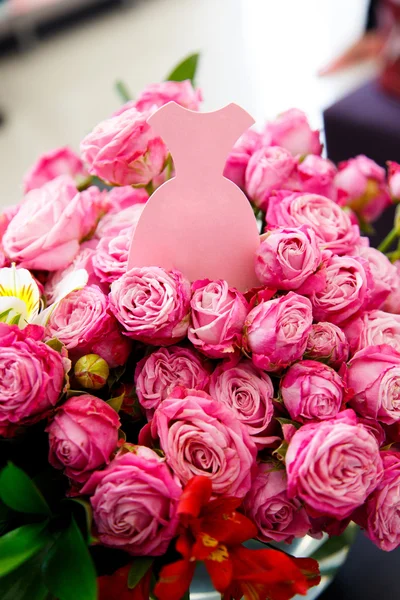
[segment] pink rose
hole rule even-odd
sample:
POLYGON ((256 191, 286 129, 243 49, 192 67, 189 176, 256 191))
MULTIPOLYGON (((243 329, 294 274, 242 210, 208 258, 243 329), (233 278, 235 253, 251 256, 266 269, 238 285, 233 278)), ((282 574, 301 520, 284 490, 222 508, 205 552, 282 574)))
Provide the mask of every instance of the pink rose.
POLYGON ((309 359, 321 361, 338 370, 342 364, 347 361, 349 354, 349 344, 343 331, 337 326, 332 323, 326 322, 321 322, 312 325, 307 342, 305 357, 309 359))
POLYGON ((396 200, 400 200, 400 166, 398 163, 391 161, 387 161, 388 169, 388 181, 389 191, 392 199, 396 200))
POLYGON ((361 416, 380 421, 389 425, 400 421, 400 405, 399 400, 400 378, 400 353, 385 344, 367 347, 357 352, 348 364, 348 386, 353 395, 349 403, 361 416))
POLYGON ((297 109, 291 109, 282 113, 273 121, 267 123, 264 130, 263 137, 263 143, 267 145, 281 146, 289 151, 294 156, 312 154, 321 154, 322 150, 322 145, 319 138, 319 130, 312 131, 309 124, 305 113, 297 109))
POLYGON ((302 537, 307 534, 311 526, 307 514, 300 501, 287 498, 287 477, 284 469, 279 469, 272 463, 259 463, 257 475, 252 484, 251 488, 244 501, 243 507, 247 516, 254 522, 258 529, 258 539, 266 543, 271 541, 291 543, 295 537, 302 537))
POLYGON ((339 171, 335 178, 335 185, 338 191, 339 203, 343 206, 349 206, 364 222, 374 222, 391 203, 391 201, 385 181, 385 170, 370 159, 363 155, 358 156, 339 164, 339 171))
POLYGON ((284 188, 291 175, 294 170, 296 163, 290 152, 278 146, 267 147, 263 146, 254 152, 249 160, 245 175, 245 188, 248 195, 255 204, 264 211, 267 211, 268 201, 272 191, 284 188))
POLYGON ((119 235, 120 232, 128 228, 132 228, 132 237, 134 229, 139 221, 144 208, 144 204, 139 203, 120 210, 122 211, 108 213, 102 218, 98 224, 95 234, 96 237, 100 239, 106 237, 110 238, 119 235))
POLYGON ((256 131, 252 129, 248 129, 238 140, 227 160, 224 171, 224 176, 232 181, 242 189, 245 189, 245 173, 250 158, 257 148, 260 141, 260 134, 256 131))
POLYGON ((383 310, 387 312, 396 314, 400 314, 400 260, 396 260, 393 264, 396 270, 393 287, 392 291, 386 299, 382 307, 383 310))
POLYGON ((56 307, 51 314, 47 325, 46 334, 48 339, 57 338, 65 345, 74 361, 86 354, 99 354, 108 364, 112 368, 126 363, 130 350, 130 343, 121 333, 117 321, 110 312, 108 298, 97 286, 93 285, 73 292, 63 299, 56 307))
MULTIPOLYGON (((322 256, 315 233, 311 228, 304 226, 294 228, 278 228, 269 232, 262 237, 262 241, 256 254, 255 271, 258 278, 261 283, 271 289, 290 290, 296 290, 305 284, 310 291, 317 286, 317 281, 324 286, 324 277, 323 272, 316 274, 322 262, 322 256)), ((306 289, 302 289, 302 293, 306 293, 306 289)))
POLYGON ((318 239, 321 247, 339 255, 347 254, 353 251, 355 245, 359 242, 360 234, 358 226, 353 224, 348 214, 341 209, 337 204, 328 198, 315 194, 305 194, 282 192, 270 197, 266 217, 268 228, 283 227, 297 227, 303 225, 307 225, 313 229, 318 239))
POLYGON ((56 404, 63 389, 65 371, 69 371, 70 363, 54 350, 42 342, 44 331, 42 327, 31 325, 22 330, 15 326, 0 323, 0 435, 8 437, 12 435, 15 429, 20 425, 28 424, 39 420, 45 416, 56 404))
POLYGON ((132 206, 145 203, 148 199, 148 194, 144 188, 134 188, 130 186, 123 186, 121 187, 115 187, 110 190, 108 194, 108 199, 110 207, 109 212, 111 214, 119 213, 121 211, 132 206))
POLYGON ((368 303, 368 308, 380 308, 390 293, 396 289, 397 281, 397 272, 396 268, 383 253, 374 248, 365 246, 357 249, 357 254, 368 262, 372 278, 372 285, 370 291, 370 299, 368 303))
POLYGON ((148 344, 168 346, 173 344, 184 338, 187 332, 189 321, 190 295, 190 284, 184 278, 181 273, 175 270, 168 271, 157 267, 145 267, 141 268, 133 268, 111 284, 110 307, 116 317, 123 327, 125 335, 148 344))
POLYGON ((81 144, 81 151, 83 159, 87 163, 89 172, 112 185, 147 185, 153 178, 162 172, 167 155, 167 150, 161 138, 157 136, 147 123, 148 114, 139 112, 134 108, 130 108, 119 115, 110 118, 98 124, 90 134, 85 137, 81 144))
POLYGON ((153 110, 162 106, 172 101, 188 109, 195 111, 199 111, 202 100, 202 94, 199 88, 194 89, 190 80, 184 81, 165 81, 160 83, 156 83, 146 86, 140 94, 135 102, 135 106, 138 111, 143 112, 153 110))
POLYGON ((336 201, 337 193, 334 184, 334 180, 337 170, 334 164, 329 160, 314 154, 308 154, 297 166, 295 177, 298 183, 299 191, 306 193, 318 194, 329 198, 336 201))
POLYGON ((391 346, 400 353, 400 315, 396 315, 377 310, 374 310, 363 314, 345 325, 344 330, 350 345, 350 349, 353 354, 358 351, 369 346, 374 346, 384 344, 391 346))
POLYGON ((199 280, 192 285, 191 318, 188 333, 189 339, 197 349, 212 358, 222 358, 234 354, 241 344, 243 325, 249 309, 247 301, 241 293, 233 288, 229 288, 228 283, 223 280, 214 281, 204 280, 199 280))
POLYGON ((291 366, 280 382, 280 390, 284 405, 292 419, 304 423, 316 420, 320 421, 330 419, 336 416, 342 406, 345 388, 342 378, 330 367, 322 363, 312 360, 303 360, 291 366))
POLYGON ((176 346, 172 346, 168 348, 161 348, 139 361, 135 371, 135 379, 136 391, 140 405, 145 409, 148 420, 152 418, 154 411, 159 405, 164 400, 172 393, 175 387, 179 386, 190 389, 208 390, 210 375, 199 355, 190 349, 176 346))
POLYGON ((92 187, 79 194, 72 179, 67 176, 61 176, 43 185, 40 189, 34 189, 27 194, 17 214, 10 223, 3 237, 4 250, 11 260, 28 269, 33 269, 53 271, 66 268, 72 261, 78 252, 80 242, 94 230, 98 220, 107 207, 105 192, 100 192, 98 188, 92 187))
POLYGON ((176 533, 178 522, 176 514, 177 504, 181 494, 181 489, 165 463, 155 452, 148 448, 139 446, 130 446, 128 451, 120 452, 112 462, 103 471, 95 471, 81 492, 94 494, 90 498, 98 538, 103 545, 121 549, 135 556, 158 556, 164 554, 176 533))
POLYGON ((244 328, 244 347, 247 352, 252 354, 252 361, 257 367, 269 371, 277 371, 288 366, 293 362, 301 358, 306 348, 308 336, 312 323, 312 309, 310 301, 306 298, 290 291, 287 295, 266 302, 262 302, 250 311, 246 320, 244 328))
POLYGON ((376 487, 381 477, 382 465, 377 442, 373 435, 357 422, 357 417, 353 411, 347 410, 338 414, 335 419, 305 425, 296 432, 290 442, 286 457, 286 466, 288 478, 288 497, 302 500, 309 512, 316 513, 315 516, 330 516, 340 520, 350 516, 353 511, 364 503, 367 497, 376 487))
POLYGON ((65 469, 65 475, 75 483, 82 484, 88 479, 93 471, 110 462, 110 456, 117 446, 120 423, 117 412, 104 401, 88 394, 71 397, 61 406, 56 409, 54 416, 46 429, 49 434, 49 462, 54 468, 65 469))
POLYGON ((325 287, 322 291, 317 291, 310 296, 313 307, 313 312, 315 320, 320 321, 328 321, 339 325, 351 317, 355 315, 363 308, 364 308, 369 300, 369 279, 363 264, 363 260, 356 257, 342 256, 332 256, 326 264, 326 282, 325 287))
POLYGON ((96 249, 93 259, 93 265, 94 271, 101 282, 111 283, 123 275, 127 270, 128 261, 130 246, 133 238, 134 226, 123 229, 117 233, 102 237, 96 249))
POLYGON ((156 410, 151 425, 151 431, 154 438, 159 436, 161 449, 165 452, 167 462, 184 485, 195 475, 203 475, 211 479, 214 494, 243 497, 250 489, 256 454, 256 446, 247 432, 246 428, 228 408, 201 391, 176 388, 170 397, 162 402, 156 410))
POLYGON ((219 365, 211 376, 210 387, 210 395, 216 400, 225 405, 246 428, 253 441, 258 448, 263 448, 277 439, 268 435, 268 427, 272 420, 274 411, 273 404, 274 389, 270 378, 267 374, 253 366, 250 361, 243 360, 235 366, 224 364, 219 365))
POLYGON ((80 157, 72 150, 67 146, 58 148, 43 154, 39 158, 24 176, 23 183, 24 192, 25 194, 31 190, 42 187, 44 184, 56 178, 61 175, 68 175, 75 180, 76 186, 85 181, 89 176, 80 157))

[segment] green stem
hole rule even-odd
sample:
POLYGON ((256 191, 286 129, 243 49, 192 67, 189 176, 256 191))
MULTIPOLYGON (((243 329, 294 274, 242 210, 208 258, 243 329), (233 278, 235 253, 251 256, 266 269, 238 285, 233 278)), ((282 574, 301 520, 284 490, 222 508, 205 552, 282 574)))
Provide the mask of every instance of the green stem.
POLYGON ((145 187, 145 189, 149 195, 150 197, 153 194, 154 190, 155 189, 152 181, 150 181, 145 187))
POLYGON ((132 100, 132 98, 126 85, 123 81, 119 80, 115 83, 115 88, 121 99, 123 103, 125 103, 131 100, 132 100))
POLYGON ((399 231, 395 226, 387 235, 378 247, 378 250, 384 253, 390 248, 399 235, 399 231))

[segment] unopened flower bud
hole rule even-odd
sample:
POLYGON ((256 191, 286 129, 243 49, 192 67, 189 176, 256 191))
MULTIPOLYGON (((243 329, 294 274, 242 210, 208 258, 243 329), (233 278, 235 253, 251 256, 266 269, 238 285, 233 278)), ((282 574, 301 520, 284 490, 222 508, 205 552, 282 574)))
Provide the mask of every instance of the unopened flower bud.
POLYGON ((81 386, 87 389, 100 389, 106 384, 109 373, 109 368, 107 362, 97 354, 89 354, 80 358, 75 364, 74 373, 77 380, 81 386))

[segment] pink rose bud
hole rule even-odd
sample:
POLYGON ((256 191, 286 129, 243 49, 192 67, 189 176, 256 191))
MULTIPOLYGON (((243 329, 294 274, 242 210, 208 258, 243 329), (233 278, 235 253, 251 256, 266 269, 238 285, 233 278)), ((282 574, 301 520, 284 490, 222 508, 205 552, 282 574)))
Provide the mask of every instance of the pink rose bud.
POLYGON ((246 427, 249 434, 258 448, 264 448, 278 439, 269 435, 268 429, 273 417, 273 403, 274 389, 270 378, 267 374, 253 366, 249 360, 243 360, 235 366, 224 364, 219 365, 211 376, 210 387, 210 395, 216 400, 222 403, 229 408, 240 422, 246 427))
POLYGON ((46 430, 49 434, 49 462, 54 468, 63 469, 65 473, 74 483, 81 484, 87 481, 93 471, 110 462, 110 456, 117 447, 120 423, 117 412, 104 401, 91 395, 86 394, 79 396, 73 396, 57 409, 54 416, 46 430))
POLYGON ((0 323, 0 435, 7 437, 12 436, 16 427, 35 422, 46 416, 56 404, 63 389, 65 372, 69 370, 70 362, 49 346, 42 342, 44 331, 42 327, 31 325, 22 330, 15 326, 0 323))
POLYGON ((297 182, 298 190, 304 193, 309 193, 322 195, 336 201, 337 192, 334 186, 334 180, 337 170, 334 164, 329 160, 314 154, 309 154, 298 164, 294 178, 297 182))
POLYGON ((141 406, 145 409, 148 420, 152 418, 155 410, 163 400, 167 398, 177 386, 190 389, 207 390, 209 383, 210 375, 201 358, 197 353, 190 349, 176 346, 172 346, 168 348, 161 348, 139 361, 135 371, 135 378, 136 392, 141 406))
POLYGON ((400 165, 397 163, 392 161, 388 161, 387 166, 388 164, 388 180, 389 192, 393 200, 400 201, 400 165))
POLYGON ((348 386, 353 395, 349 403, 361 416, 380 421, 389 425, 400 421, 400 405, 399 400, 400 378, 400 353, 385 344, 375 346, 369 346, 357 352, 348 364, 348 386))
POLYGON ((192 284, 191 317, 188 333, 189 339, 196 348, 206 355, 213 358, 221 358, 228 357, 238 351, 241 345, 242 333, 243 326, 249 309, 248 304, 243 295, 234 288, 229 288, 228 283, 223 280, 214 281, 200 280, 192 284))
POLYGON ((89 172, 112 185, 140 185, 145 186, 163 170, 167 154, 167 150, 161 138, 155 134, 151 127, 147 123, 148 114, 138 112, 135 108, 131 108, 118 115, 110 118, 98 124, 94 129, 81 143, 81 152, 83 160, 87 163, 89 172))
POLYGON ((89 176, 80 158, 73 150, 66 146, 58 148, 41 155, 32 167, 25 175, 23 181, 23 186, 25 194, 31 190, 42 187, 44 184, 56 178, 61 175, 68 175, 73 178, 77 186, 84 182, 89 176))
POLYGON ((128 452, 120 452, 112 462, 103 471, 95 471, 81 492, 92 494, 90 500, 92 507, 97 536, 103 545, 123 550, 134 556, 159 556, 165 554, 171 541, 176 535, 178 524, 176 512, 178 503, 182 490, 163 459, 150 449, 142 446, 128 446, 128 452))
POLYGON ((248 129, 238 140, 227 160, 224 171, 224 176, 232 181, 242 189, 244 190, 245 186, 245 174, 249 160, 258 147, 260 140, 260 134, 256 131, 252 129, 248 129))
POLYGON ((256 447, 245 427, 230 409, 201 391, 176 388, 169 398, 163 401, 156 410, 150 426, 153 438, 159 437, 161 449, 165 452, 167 462, 184 486, 194 475, 203 475, 211 479, 214 494, 242 497, 249 491, 257 452, 256 447))
POLYGON ((305 423, 311 421, 332 419, 340 410, 342 406, 345 388, 342 378, 329 366, 313 360, 304 360, 292 365, 281 380, 280 389, 284 405, 293 420, 305 423))
POLYGON ((381 477, 382 465, 378 445, 374 436, 358 423, 355 413, 350 409, 338 414, 335 419, 305 425, 296 432, 291 441, 286 456, 286 466, 288 478, 288 497, 303 500, 308 512, 312 511, 317 516, 329 516, 341 520, 351 515, 354 510, 363 504, 368 496, 376 487, 381 477))
POLYGON ((145 267, 141 268, 133 268, 111 284, 110 305, 114 314, 123 327, 125 335, 148 344, 168 346, 173 344, 184 338, 187 332, 189 321, 190 285, 180 272, 173 270, 169 271, 156 267, 145 267))
MULTIPOLYGON (((302 226, 295 228, 277 228, 264 235, 256 255, 255 272, 261 283, 271 289, 290 290, 297 290, 307 282, 311 291, 317 284, 315 275, 321 264, 322 257, 314 231, 310 227, 302 226)), ((322 273, 322 285, 324 285, 324 278, 322 273)))
POLYGON ((348 360, 349 354, 349 344, 343 331, 337 326, 332 323, 326 322, 321 322, 312 325, 307 342, 305 357, 309 359, 321 361, 338 370, 342 364, 348 360))
POLYGON ((144 208, 144 203, 139 203, 123 209, 120 211, 107 213, 99 222, 95 234, 96 238, 102 239, 103 237, 110 238, 118 236, 121 232, 131 227, 132 234, 140 218, 144 208))
POLYGON ((81 386, 87 389, 101 389, 107 382, 109 374, 109 368, 107 362, 98 355, 96 354, 89 354, 80 358, 76 363, 74 369, 74 373, 75 377, 81 386))
POLYGON ((93 258, 93 267, 97 276, 102 283, 111 283, 119 278, 127 271, 129 251, 133 236, 134 227, 130 226, 116 233, 111 233, 111 235, 102 237, 99 242, 93 258))
POLYGON ((369 346, 374 346, 382 344, 389 345, 400 353, 400 315, 396 315, 377 310, 364 313, 364 314, 345 324, 344 329, 347 338, 349 342, 351 351, 353 354, 360 350, 369 346))
POLYGON ((308 299, 290 291, 286 296, 282 296, 276 299, 261 303, 250 311, 246 320, 244 328, 244 347, 245 351, 252 354, 252 361, 257 367, 272 372, 281 370, 302 357, 306 347, 309 333, 313 321, 311 304, 308 299))
POLYGON ((258 529, 258 539, 266 543, 271 541, 291 543, 295 537, 303 537, 309 532, 311 525, 306 512, 300 501, 295 499, 289 499, 287 495, 287 477, 284 469, 278 469, 275 464, 266 462, 258 464, 258 472, 249 492, 246 496, 243 505, 246 515, 254 522, 258 529))
POLYGON ((119 214, 123 210, 132 206, 144 204, 148 199, 149 195, 144 188, 134 188, 130 186, 122 186, 120 187, 115 187, 110 190, 108 194, 108 199, 110 207, 109 212, 111 214, 119 214))
POLYGON ((383 310, 387 312, 396 314, 400 314, 400 261, 398 260, 392 263, 396 270, 394 281, 393 288, 389 295, 386 299, 382 307, 383 310))
POLYGON ((197 111, 201 108, 202 94, 199 88, 194 89, 190 80, 184 81, 166 81, 159 83, 151 84, 145 87, 138 97, 134 104, 137 110, 141 112, 152 111, 172 101, 190 110, 197 111))
POLYGON ((368 303, 368 309, 380 308, 390 293, 396 289, 397 277, 397 273, 396 268, 383 253, 374 248, 366 246, 358 248, 357 254, 367 261, 368 263, 372 279, 372 283, 370 291, 370 299, 368 303))
POLYGON ((271 145, 278 145, 288 150, 294 156, 312 154, 321 154, 322 150, 322 145, 319 138, 319 130, 312 131, 305 113, 298 109, 291 109, 282 113, 273 121, 267 123, 264 130, 263 137, 264 144, 271 145))
POLYGON ((290 152, 278 146, 267 147, 263 146, 254 152, 249 160, 245 175, 245 188, 248 195, 255 205, 262 209, 265 213, 267 209, 269 198, 273 191, 284 188, 294 170, 296 163, 290 152))

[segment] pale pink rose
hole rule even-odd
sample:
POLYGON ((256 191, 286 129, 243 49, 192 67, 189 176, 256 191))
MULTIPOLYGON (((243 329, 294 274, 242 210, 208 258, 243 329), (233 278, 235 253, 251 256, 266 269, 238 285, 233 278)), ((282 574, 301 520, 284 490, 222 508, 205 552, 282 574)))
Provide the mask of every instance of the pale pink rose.
POLYGON ((376 220, 391 203, 391 199, 389 195, 385 179, 385 170, 370 159, 363 155, 358 156, 339 164, 339 170, 335 178, 335 185, 338 191, 338 200, 341 205, 350 207, 362 220, 368 223, 376 220))
POLYGON ((324 276, 322 272, 317 273, 322 262, 322 255, 318 245, 318 240, 313 230, 305 226, 294 228, 278 228, 271 231, 262 236, 262 241, 256 254, 255 271, 258 278, 261 283, 271 289, 290 290, 297 290, 302 287, 301 293, 306 293, 306 288, 313 289, 318 285, 316 280, 321 280, 319 287, 324 287, 324 276))
POLYGON ((56 338, 62 342, 69 351, 70 356, 74 361, 86 354, 92 353, 100 355, 108 364, 112 368, 126 363, 130 350, 130 343, 122 334, 115 318, 110 312, 108 298, 97 286, 93 285, 70 293, 55 307, 50 316, 46 330, 47 339, 56 338))
POLYGON ((246 192, 255 205, 262 209, 264 213, 267 209, 269 197, 273 191, 283 189, 287 183, 296 165, 296 161, 288 151, 278 146, 263 146, 254 152, 249 160, 245 175, 245 186, 246 192))
POLYGON ((348 386, 352 396, 349 403, 361 416, 380 421, 389 425, 400 421, 400 404, 399 400, 400 378, 400 353, 386 345, 376 345, 367 347, 357 352, 348 364, 348 386))
POLYGON ((297 227, 303 225, 307 225, 312 228, 319 239, 321 247, 330 251, 335 254, 343 255, 352 252, 360 237, 359 227, 351 222, 349 215, 330 199, 316 194, 308 194, 281 192, 270 197, 266 217, 268 228, 283 227, 297 227))
POLYGON ((382 463, 377 442, 374 436, 358 422, 355 414, 351 409, 339 413, 335 419, 305 425, 296 432, 291 440, 285 457, 288 480, 288 497, 301 499, 309 512, 319 516, 333 517, 340 520, 350 516, 355 509, 363 504, 368 496, 378 485, 382 471, 382 463))
POLYGON ((65 475, 75 483, 82 484, 89 478, 93 471, 109 463, 111 455, 117 447, 120 423, 117 412, 103 400, 87 394, 69 398, 62 406, 57 408, 53 417, 46 430, 49 435, 49 463, 55 468, 65 470, 65 475))
POLYGON ((0 242, 1 242, 11 220, 15 217, 19 210, 21 205, 20 204, 16 205, 11 205, 4 208, 0 214, 0 242))
POLYGON ((363 314, 348 323, 344 326, 344 330, 349 343, 352 354, 366 347, 384 344, 389 345, 400 353, 400 315, 388 313, 378 310, 374 310, 363 314))
POLYGON ((96 249, 93 259, 93 265, 94 271, 101 282, 111 283, 123 275, 127 270, 128 260, 130 247, 133 237, 134 227, 132 226, 121 230, 117 233, 106 236, 101 238, 96 249))
POLYGON ((188 334, 189 339, 198 350, 212 358, 223 358, 234 354, 241 347, 242 330, 249 308, 247 301, 241 293, 235 289, 229 287, 227 282, 223 280, 214 281, 204 280, 199 280, 192 285, 191 316, 188 334))
POLYGON ((301 358, 306 348, 308 336, 312 325, 312 307, 309 299, 290 291, 287 295, 266 302, 262 302, 250 311, 244 324, 244 348, 246 352, 251 353, 253 362, 257 367, 269 371, 277 371, 288 366, 295 361, 301 358))
POLYGON ((224 176, 232 181, 242 189, 245 189, 245 175, 248 163, 250 158, 257 148, 260 142, 260 134, 253 129, 248 129, 239 139, 237 143, 234 146, 232 151, 227 160, 224 171, 224 176))
POLYGON ((267 123, 264 129, 263 136, 263 143, 269 145, 278 145, 288 150, 294 156, 312 154, 321 154, 322 150, 322 145, 320 141, 318 130, 312 130, 309 124, 305 113, 300 110, 294 108, 281 113, 275 120, 267 123))
POLYGON ((142 90, 134 104, 137 110, 141 112, 145 112, 150 110, 154 110, 172 101, 185 108, 195 111, 199 110, 203 99, 201 91, 198 87, 194 89, 190 80, 183 81, 165 81, 160 83, 156 83, 148 85, 142 90))
POLYGON ((95 229, 98 220, 107 209, 106 192, 100 192, 97 187, 92 187, 82 192, 78 193, 72 178, 66 176, 61 176, 43 185, 40 189, 35 189, 27 194, 17 214, 11 221, 3 237, 2 244, 7 255, 21 266, 30 269, 53 271, 66 268, 78 253, 81 241, 95 229))
POLYGON ((157 267, 145 267, 141 268, 133 268, 111 284, 110 307, 116 317, 123 327, 125 335, 148 344, 167 346, 174 344, 184 338, 187 332, 189 323, 190 293, 190 284, 181 273, 175 270, 168 271, 157 267))
POLYGON ((133 232, 140 218, 144 208, 144 204, 138 203, 116 212, 108 213, 102 218, 98 224, 95 235, 98 238, 118 236, 121 231, 131 227, 133 232))
POLYGON ((129 445, 128 451, 120 452, 114 460, 103 471, 95 471, 81 492, 92 494, 90 500, 92 507, 97 536, 103 545, 124 550, 133 556, 157 556, 165 554, 171 541, 175 537, 178 524, 176 512, 179 499, 182 492, 180 486, 162 458, 149 448, 129 445))
POLYGON ((337 192, 334 186, 334 180, 337 170, 334 164, 329 160, 314 154, 308 154, 297 166, 294 178, 298 185, 298 189, 303 193, 310 193, 322 195, 336 201, 337 196, 337 192))
POLYGON ((149 197, 147 191, 143 188, 134 188, 131 186, 122 186, 120 187, 115 187, 110 190, 108 194, 108 199, 110 207, 108 212, 111 214, 119 213, 125 209, 138 204, 144 204, 149 197))
POLYGON ((397 201, 400 200, 400 166, 398 163, 391 161, 387 161, 388 169, 388 180, 389 192, 392 198, 397 201))
POLYGON ((146 185, 163 170, 167 154, 167 150, 161 138, 157 136, 147 123, 148 114, 139 112, 133 107, 118 115, 110 118, 98 124, 90 134, 85 137, 81 144, 81 153, 90 173, 112 185, 146 185))
POLYGON ((236 366, 231 366, 227 363, 223 363, 216 368, 211 377, 210 384, 210 395, 216 400, 224 404, 246 428, 258 448, 265 447, 278 439, 269 435, 268 429, 273 417, 274 410, 273 403, 274 390, 270 377, 247 360, 242 360, 236 366))
POLYGON ((338 326, 328 322, 321 322, 312 325, 307 341, 307 345, 305 353, 305 357, 309 359, 321 361, 338 370, 342 364, 347 361, 349 354, 349 344, 343 331, 338 326))
POLYGON ((366 306, 369 300, 369 289, 370 281, 362 260, 357 257, 339 256, 333 255, 326 264, 325 275, 326 273, 326 281, 325 288, 321 291, 317 291, 310 296, 313 307, 313 311, 314 319, 318 321, 328 321, 338 325, 355 315, 366 306))
POLYGON ((303 360, 291 366, 282 379, 280 385, 280 390, 284 405, 292 419, 303 423, 326 420, 335 417, 342 407, 344 395, 345 386, 341 376, 329 366, 314 360, 303 360))
POLYGON ((372 278, 372 284, 370 290, 370 299, 367 308, 369 309, 380 308, 391 292, 395 291, 397 282, 397 272, 396 268, 383 253, 372 247, 365 246, 357 248, 357 254, 368 262, 370 271, 372 278))
POLYGON ((193 476, 203 475, 211 479, 214 494, 240 497, 244 497, 250 489, 257 451, 254 443, 248 433, 246 428, 228 408, 201 391, 176 388, 169 398, 164 400, 156 410, 150 426, 153 438, 159 437, 161 450, 165 453, 167 462, 184 486, 193 476))
POLYGON ((35 163, 24 176, 23 183, 23 188, 25 194, 31 190, 42 187, 44 184, 56 178, 61 175, 68 175, 75 180, 76 186, 84 182, 89 176, 79 156, 70 148, 66 147, 57 148, 41 155, 35 163))
POLYGON ((57 403, 63 390, 65 371, 69 371, 70 363, 57 352, 42 342, 44 331, 42 327, 31 325, 22 330, 15 326, 0 323, 0 435, 8 437, 13 435, 14 431, 18 426, 33 423, 44 417, 57 403))
POLYGON ((383 304, 382 309, 387 312, 396 314, 400 314, 400 262, 398 259, 393 265, 396 270, 393 289, 383 304))
POLYGON ((243 507, 246 514, 258 528, 258 539, 266 543, 271 541, 291 543, 295 537, 303 537, 309 532, 311 525, 306 512, 300 501, 287 498, 287 478, 285 470, 277 468, 273 463, 259 463, 257 475, 252 484, 251 488, 244 501, 243 507))
POLYGON ((148 420, 150 420, 159 404, 169 396, 177 386, 190 389, 208 390, 210 376, 209 372, 200 356, 191 349, 175 346, 167 348, 160 348, 138 362, 135 372, 136 393, 140 404, 145 410, 148 420))

